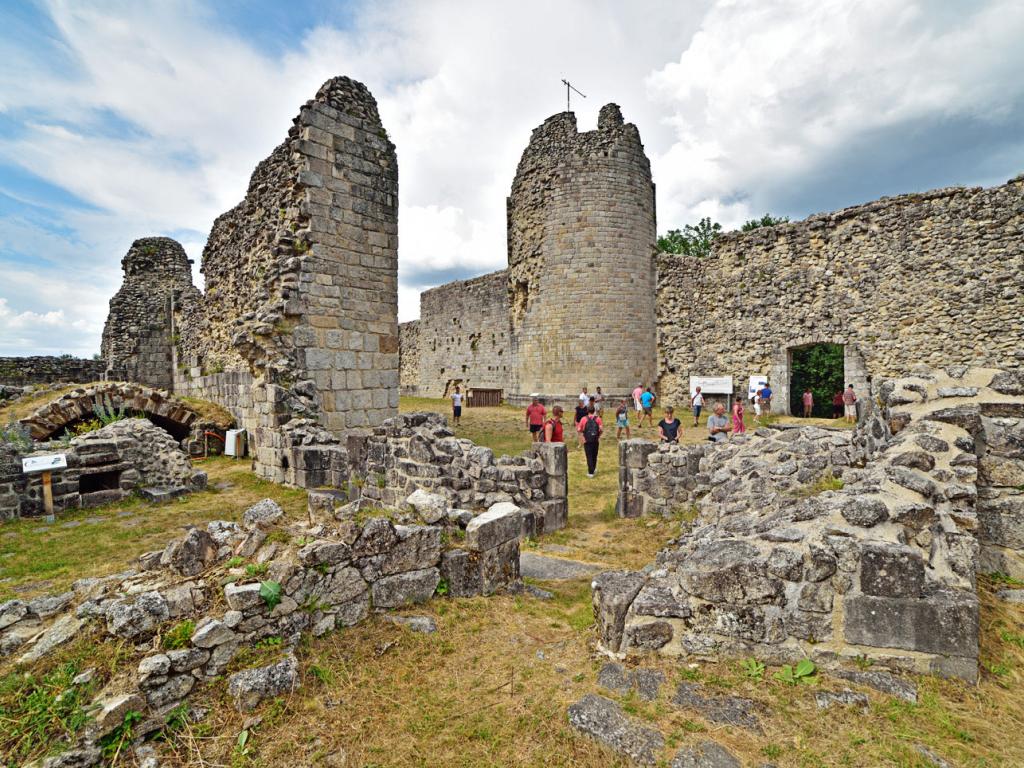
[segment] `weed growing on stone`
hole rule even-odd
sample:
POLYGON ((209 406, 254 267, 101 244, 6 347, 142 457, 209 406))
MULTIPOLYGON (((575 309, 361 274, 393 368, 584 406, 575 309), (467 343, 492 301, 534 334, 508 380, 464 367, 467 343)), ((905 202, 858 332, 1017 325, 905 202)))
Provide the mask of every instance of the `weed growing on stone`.
POLYGON ((123 721, 108 734, 100 739, 97 743, 105 760, 114 763, 122 752, 134 739, 134 728, 144 717, 139 711, 129 710, 125 715, 123 721))
POLYGON ((246 565, 245 571, 248 576, 253 577, 263 576, 269 571, 269 563, 260 563, 258 564, 254 563, 246 565))
POLYGON ((809 659, 802 659, 794 666, 786 665, 773 674, 773 679, 791 685, 795 685, 800 682, 811 682, 816 671, 816 665, 809 659))
POLYGON ((179 623, 162 635, 161 642, 162 647, 166 650, 175 650, 185 648, 189 645, 190 640, 195 631, 195 622, 191 620, 187 620, 179 623))
POLYGON ((259 596, 264 602, 268 609, 272 610, 281 602, 282 592, 281 584, 275 581, 262 581, 260 585, 259 596))

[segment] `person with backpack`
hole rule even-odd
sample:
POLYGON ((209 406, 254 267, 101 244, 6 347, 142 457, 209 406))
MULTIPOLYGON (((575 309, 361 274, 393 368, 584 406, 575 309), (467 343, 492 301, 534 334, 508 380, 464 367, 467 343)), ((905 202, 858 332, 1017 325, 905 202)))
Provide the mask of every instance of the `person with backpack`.
POLYGON ((545 424, 542 441, 552 443, 560 443, 564 442, 563 426, 561 422, 563 414, 563 408, 558 405, 554 405, 552 411, 552 417, 545 424))
POLYGON ((595 477, 600 438, 603 432, 603 425, 593 406, 589 405, 587 411, 587 415, 579 421, 577 429, 581 437, 586 458, 589 478, 595 477))

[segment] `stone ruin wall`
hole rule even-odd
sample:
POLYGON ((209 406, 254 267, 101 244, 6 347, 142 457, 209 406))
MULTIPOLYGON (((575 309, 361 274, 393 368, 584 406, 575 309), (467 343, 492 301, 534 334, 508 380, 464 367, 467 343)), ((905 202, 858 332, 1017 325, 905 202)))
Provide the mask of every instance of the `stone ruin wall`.
POLYGON ((419 320, 399 323, 399 381, 400 395, 407 396, 417 396, 419 392, 419 320))
POLYGON ((597 130, 579 134, 574 113, 558 113, 535 129, 519 163, 507 204, 509 304, 516 369, 510 381, 520 395, 538 391, 551 396, 575 394, 583 382, 592 388, 601 385, 606 394, 627 393, 641 380, 652 381, 655 370, 655 278, 652 259, 656 245, 654 184, 636 125, 624 123, 618 107, 611 103, 601 109, 597 130))
POLYGON ((386 507, 399 506, 416 488, 443 497, 451 506, 472 510, 487 509, 502 503, 515 504, 523 516, 523 536, 535 536, 564 528, 568 518, 568 486, 567 453, 565 444, 537 444, 517 456, 495 456, 492 450, 456 436, 439 414, 412 413, 400 415, 368 435, 351 435, 347 445, 352 481, 348 483, 346 497, 386 507))
MULTIPOLYGON (((106 368, 105 361, 70 357, 44 356, 31 356, 29 357, 0 357, 0 387, 14 388, 40 384, 71 383, 81 383, 98 381, 103 378, 106 368)), ((0 402, 5 399, 0 392, 0 402)))
POLYGON ((308 418, 334 435, 379 424, 396 412, 398 401, 397 256, 397 160, 372 96, 364 85, 343 77, 329 80, 301 110, 285 141, 254 171, 245 200, 216 220, 203 254, 204 296, 180 305, 175 317, 176 359, 175 391, 217 401, 230 409, 250 434, 259 475, 281 481, 290 473, 286 455, 291 445, 279 429, 294 418, 308 418))
POLYGON ((503 270, 465 281, 457 281, 423 292, 420 297, 420 317, 418 329, 418 394, 428 397, 442 397, 450 394, 456 384, 461 385, 464 393, 468 387, 495 388, 510 392, 510 382, 514 369, 511 353, 507 273, 503 270))
POLYGON ((192 284, 191 263, 181 245, 172 239, 161 236, 136 239, 122 260, 124 278, 122 286, 112 298, 102 337, 101 356, 106 362, 105 378, 109 380, 145 383, 150 386, 169 389, 173 386, 174 350, 175 337, 171 317, 174 306, 195 302, 201 294, 192 284))
POLYGON ((894 668, 977 680, 979 620, 975 572, 1024 573, 1024 379, 1019 372, 954 366, 880 384, 877 409, 871 399, 855 434, 813 428, 767 429, 714 446, 660 446, 638 439, 621 444, 620 515, 671 514, 690 504, 696 521, 659 553, 655 566, 642 572, 609 572, 595 579, 594 603, 604 649, 617 653, 651 650, 670 655, 755 655, 762 660, 789 661, 807 655, 826 666, 864 656, 894 668), (827 474, 842 478, 842 484, 815 486, 827 474))
POLYGON ((904 375, 915 363, 936 366, 958 363, 1016 368, 1024 364, 1024 291, 1019 290, 1024 273, 1024 176, 994 188, 951 188, 887 198, 788 224, 720 237, 710 258, 694 259, 665 254, 658 256, 658 321, 659 381, 662 404, 687 402, 690 375, 732 375, 737 386, 744 389, 748 375, 769 373, 779 403, 788 406, 787 348, 823 341, 847 345, 846 371, 863 392, 867 373, 875 377, 904 375))
POLYGON ((11 442, 0 443, 0 521, 44 515, 42 480, 39 473, 27 475, 22 472, 22 458, 62 452, 67 458, 67 468, 52 471, 52 490, 55 513, 82 507, 93 507, 124 499, 143 487, 154 487, 178 493, 206 487, 206 474, 193 470, 189 459, 171 435, 147 419, 129 418, 111 424, 66 442, 44 442, 25 447, 11 442))

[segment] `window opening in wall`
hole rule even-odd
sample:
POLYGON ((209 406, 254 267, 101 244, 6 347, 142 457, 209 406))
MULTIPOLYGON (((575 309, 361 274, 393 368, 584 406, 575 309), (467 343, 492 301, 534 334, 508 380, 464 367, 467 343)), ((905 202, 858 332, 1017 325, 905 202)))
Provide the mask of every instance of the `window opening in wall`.
POLYGON ((101 491, 114 490, 120 490, 120 482, 121 470, 112 470, 114 471, 99 472, 81 475, 79 481, 79 494, 88 494, 101 491))
POLYGON ((789 381, 789 399, 790 413, 794 415, 803 415, 803 395, 805 388, 810 388, 814 402, 812 416, 822 418, 831 418, 833 414, 833 396, 844 389, 844 348, 842 344, 819 343, 792 348, 789 353, 790 360, 789 381))

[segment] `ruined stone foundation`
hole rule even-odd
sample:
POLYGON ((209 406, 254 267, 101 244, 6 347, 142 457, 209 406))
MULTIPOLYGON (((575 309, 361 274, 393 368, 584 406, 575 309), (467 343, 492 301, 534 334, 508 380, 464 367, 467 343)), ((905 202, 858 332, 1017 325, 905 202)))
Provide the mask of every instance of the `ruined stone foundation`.
POLYGON ((854 434, 810 428, 764 429, 717 446, 660 446, 640 440, 622 442, 619 510, 621 515, 668 514, 693 505, 698 514, 693 526, 661 552, 651 572, 607 572, 594 581, 594 604, 604 648, 614 653, 650 651, 673 655, 751 655, 778 663, 808 656, 824 665, 863 656, 890 667, 977 680, 979 619, 975 575, 979 571, 1024 572, 1021 526, 1024 498, 1024 379, 1019 372, 952 367, 883 383, 878 391, 879 409, 869 408, 854 434))

